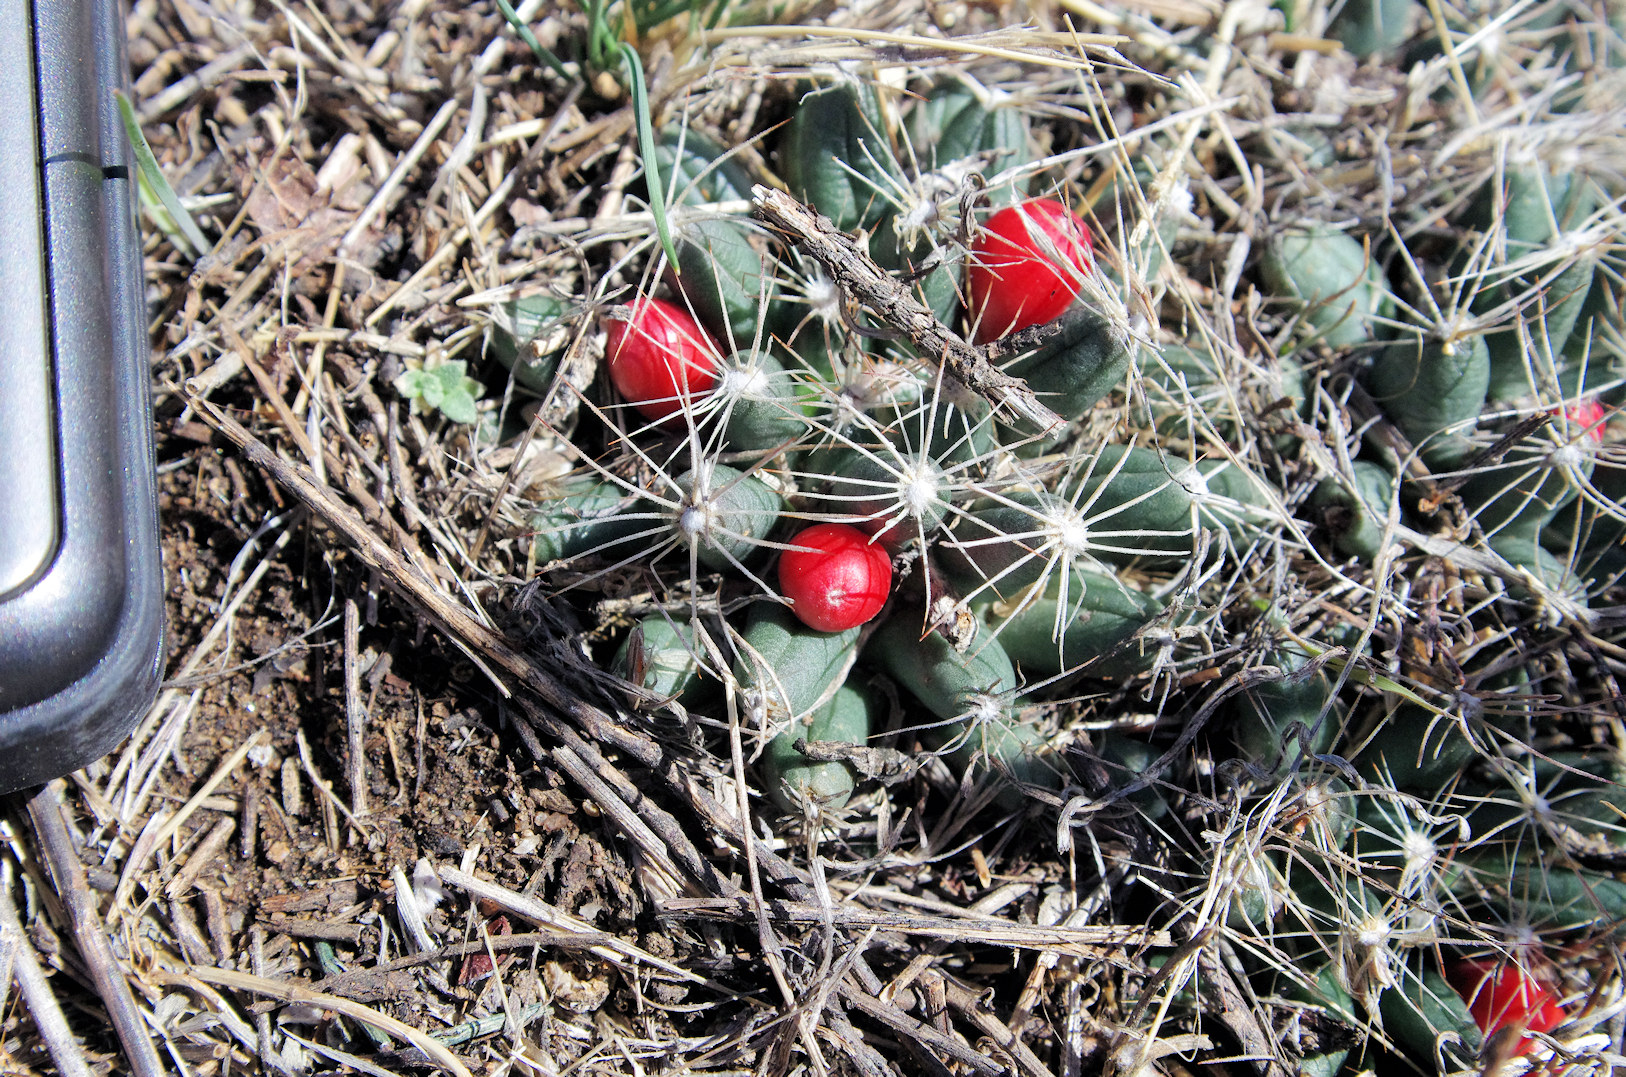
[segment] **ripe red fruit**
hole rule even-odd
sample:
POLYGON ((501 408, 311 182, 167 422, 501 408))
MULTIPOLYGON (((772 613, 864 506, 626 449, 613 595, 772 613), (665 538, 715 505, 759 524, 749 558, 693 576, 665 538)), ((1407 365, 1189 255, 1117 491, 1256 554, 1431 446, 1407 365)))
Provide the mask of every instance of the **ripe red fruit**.
MULTIPOLYGON (((1446 979, 1468 1005, 1469 1010, 1480 1029, 1487 1036, 1508 1026, 1544 1034, 1563 1023, 1567 1015, 1553 994, 1526 971, 1515 964, 1484 960, 1462 960, 1450 963, 1445 970, 1446 979)), ((1517 1055, 1527 1054, 1534 1045, 1532 1038, 1523 1037, 1513 1052, 1517 1055)))
POLYGON ((1587 397, 1570 406, 1551 409, 1551 415, 1562 415, 1581 427, 1583 433, 1599 444, 1605 440, 1605 427, 1608 414, 1607 410, 1599 400, 1593 397, 1587 397))
POLYGON ((975 343, 984 344, 1019 330, 1059 318, 1079 295, 1083 277, 1093 265, 1093 241, 1086 223, 1054 199, 1037 199, 1002 209, 990 217, 974 245, 966 282, 975 343))
POLYGON ((641 295, 630 309, 630 316, 608 320, 606 354, 609 376, 618 393, 646 418, 658 421, 679 413, 685 404, 711 390, 718 380, 719 362, 717 349, 705 331, 681 306, 656 298, 641 295))
POLYGON ((793 602, 792 611, 807 627, 826 632, 843 631, 866 623, 883 608, 891 585, 892 564, 884 549, 873 543, 859 530, 846 524, 818 524, 800 531, 789 544, 810 549, 787 549, 781 556, 778 569, 780 591, 793 602))

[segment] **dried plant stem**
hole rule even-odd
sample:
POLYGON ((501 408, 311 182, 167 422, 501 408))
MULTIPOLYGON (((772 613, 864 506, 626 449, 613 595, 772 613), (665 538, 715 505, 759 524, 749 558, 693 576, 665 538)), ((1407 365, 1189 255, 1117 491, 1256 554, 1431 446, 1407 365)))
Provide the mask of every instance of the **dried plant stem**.
MULTIPOLYGON (((487 882, 461 870, 447 867, 439 869, 438 873, 443 881, 477 898, 485 899, 495 903, 507 911, 541 925, 563 931, 599 934, 591 925, 535 897, 519 894, 493 883, 487 882)), ((592 947, 593 954, 616 965, 643 964, 657 968, 671 975, 690 982, 707 983, 705 978, 610 935, 605 943, 592 947)))
POLYGON ((545 931, 492 936, 483 939, 437 947, 409 956, 365 968, 357 968, 326 977, 311 984, 312 989, 343 995, 393 972, 466 956, 523 949, 534 947, 574 951, 585 950, 605 943, 612 937, 605 933, 578 933, 545 931))
POLYGON ((348 759, 347 776, 350 789, 350 809, 353 816, 364 816, 367 811, 365 788, 365 756, 364 749, 367 715, 360 691, 359 644, 359 610, 354 598, 347 598, 344 607, 344 677, 348 759))
MULTIPOLYGON (((270 1012, 256 1012, 255 1017, 255 1037, 257 1052, 263 1066, 285 1073, 285 1065, 275 1045, 270 1012)), ((250 956, 252 973, 257 976, 264 976, 266 963, 264 952, 265 930, 257 925, 250 930, 250 956)))
POLYGON ((604 813, 614 820, 623 834, 638 847, 648 860, 670 878, 676 880, 679 874, 668 847, 607 784, 574 752, 567 747, 559 747, 552 750, 552 757, 565 772, 583 788, 604 813))
MULTIPOLYGON (((214 405, 194 395, 188 399, 201 417, 239 447, 247 461, 262 469, 338 531, 398 591, 442 627, 476 662, 483 654, 501 670, 532 687, 548 703, 573 716, 586 710, 604 718, 601 712, 580 700, 579 695, 522 655, 464 607, 433 584, 423 573, 403 559, 327 486, 316 481, 309 471, 279 456, 214 405)), ((504 695, 512 694, 508 686, 496 681, 504 695)))
MULTIPOLYGON (((877 912, 845 905, 835 909, 823 909, 810 902, 774 900, 765 904, 766 913, 777 923, 814 924, 830 918, 842 926, 878 929, 954 941, 973 936, 979 944, 1055 951, 1067 955, 1094 960, 1108 959, 1107 950, 1143 946, 1166 947, 1173 943, 1168 933, 1139 927, 1106 925, 1071 927, 1043 927, 1018 924, 991 916, 948 917, 894 912, 877 912)), ((728 899, 674 899, 661 903, 661 914, 672 917, 741 920, 751 911, 747 897, 728 899)))
MULTIPOLYGON (((672 856, 705 891, 718 896, 732 896, 740 892, 739 887, 718 871, 716 866, 700 852, 675 818, 652 800, 646 791, 633 782, 593 744, 567 723, 552 717, 531 701, 521 698, 520 703, 528 721, 559 741, 592 769, 593 773, 611 787, 616 795, 635 810, 643 821, 662 841, 672 856)), ((542 761, 545 752, 538 741, 534 755, 542 761)))
POLYGON ((887 323, 905 334, 927 357, 937 357, 951 375, 995 406, 1026 420, 1042 432, 1061 426, 1063 419, 1042 403, 1024 381, 997 370, 982 352, 939 322, 936 316, 879 267, 847 236, 826 219, 784 192, 757 185, 753 190, 757 215, 817 261, 843 291, 887 323))
POLYGON ((391 872, 397 915, 407 939, 419 953, 434 951, 435 946, 410 883, 400 865, 394 865, 391 872))
POLYGON ((425 1053, 433 1064, 458 1077, 472 1077, 471 1073, 451 1051, 428 1035, 387 1015, 348 999, 307 989, 299 984, 268 979, 250 974, 204 966, 192 966, 187 970, 189 977, 232 990, 257 994, 289 1003, 301 1003, 320 1007, 374 1026, 386 1033, 399 1037, 425 1053))
POLYGON ((85 871, 61 815, 63 804, 60 782, 47 784, 28 801, 28 810, 53 881, 66 910, 78 950, 92 978, 134 1074, 138 1077, 164 1077, 167 1071, 153 1045, 153 1034, 141 1015, 95 904, 95 897, 87 883, 85 871))
POLYGON ((165 888, 165 895, 172 899, 181 897, 189 890, 199 877, 225 848, 236 827, 236 820, 229 815, 218 820, 208 833, 201 839, 188 858, 186 863, 165 888))
POLYGON ((1052 1077, 1050 1072, 1022 1040, 1019 1035, 984 1007, 982 994, 953 979, 933 970, 932 974, 944 984, 948 1004, 959 1012, 1011 1057, 1019 1071, 1029 1077, 1052 1077))
POLYGON ((1278 1059, 1272 1045, 1273 1040, 1268 1029, 1259 1019, 1257 1002, 1245 997, 1244 990, 1211 945, 1198 952, 1198 966, 1202 973, 1203 992, 1208 995, 1211 1009, 1238 1040, 1244 1050, 1261 1062, 1266 1077, 1286 1077, 1289 1072, 1278 1059))
POLYGON ((1007 1073, 1007 1067, 970 1047, 958 1036, 944 1033, 905 1014, 894 1006, 880 1001, 854 985, 844 983, 840 996, 854 1009, 900 1034, 968 1067, 974 1072, 996 1077, 1007 1073))
POLYGON ((8 873, 7 885, 0 892, 0 965, 4 966, 8 978, 15 977, 25 1005, 36 1028, 45 1042, 59 1073, 64 1077, 91 1077, 91 1071, 55 997, 49 982, 23 929, 11 895, 11 881, 8 873))

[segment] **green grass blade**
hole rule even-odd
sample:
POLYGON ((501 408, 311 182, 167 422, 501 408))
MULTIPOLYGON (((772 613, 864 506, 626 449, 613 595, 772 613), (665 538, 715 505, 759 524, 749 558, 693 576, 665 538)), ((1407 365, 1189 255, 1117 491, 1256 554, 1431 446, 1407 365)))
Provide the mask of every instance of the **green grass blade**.
POLYGON ((589 61, 592 67, 598 70, 604 70, 609 66, 608 53, 614 49, 617 39, 613 30, 609 27, 605 0, 588 0, 586 10, 589 23, 588 43, 589 61))
POLYGON ((123 123, 131 145, 144 190, 154 193, 179 234, 165 230, 177 247, 194 260, 212 249, 212 244, 208 241, 167 180, 142 132, 131 102, 122 92, 114 91, 123 123))
POLYGON ((674 272, 679 272, 677 259, 666 214, 665 192, 655 154, 656 144, 643 69, 636 50, 629 43, 621 42, 619 46, 621 57, 627 69, 630 93, 635 114, 640 153, 643 159, 649 204, 661 246, 674 272))
POLYGON ((497 6, 507 22, 524 44, 532 50, 536 57, 562 77, 571 78, 570 74, 556 55, 540 44, 532 31, 520 18, 508 0, 496 0, 497 6))

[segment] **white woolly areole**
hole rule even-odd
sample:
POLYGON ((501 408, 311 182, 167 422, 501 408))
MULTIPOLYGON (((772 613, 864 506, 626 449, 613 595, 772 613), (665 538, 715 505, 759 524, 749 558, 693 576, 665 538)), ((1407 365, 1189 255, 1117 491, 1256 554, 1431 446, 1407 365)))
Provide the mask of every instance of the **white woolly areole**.
POLYGON ((1004 717, 1004 709, 998 697, 980 693, 971 700, 966 716, 976 725, 998 721, 1004 717))
POLYGON ((1071 556, 1082 556, 1089 548, 1089 528, 1080 513, 1069 504, 1043 516, 1042 522, 1048 538, 1053 540, 1062 551, 1071 556))
POLYGON ((808 279, 803 290, 803 294, 809 306, 822 320, 833 323, 840 319, 840 292, 835 282, 821 274, 808 279))
POLYGON ((1437 852, 1437 847, 1433 840, 1424 832, 1409 829, 1401 840, 1401 850, 1408 869, 1415 865, 1426 865, 1431 863, 1437 852))
POLYGON ((921 518, 939 499, 941 472, 932 461, 923 458, 903 467, 898 490, 900 502, 911 515, 921 518))
POLYGON ((900 235, 911 236, 919 232, 939 219, 940 211, 936 201, 928 197, 915 196, 910 197, 908 204, 896 219, 895 230, 900 235))
POLYGON ((1352 932, 1355 941, 1360 945, 1367 948, 1377 948, 1385 944, 1393 930, 1388 920, 1382 917, 1369 914, 1361 919, 1352 932))
POLYGON ((724 398, 755 397, 764 395, 768 386, 768 373, 758 365, 754 363, 746 368, 726 370, 719 382, 718 391, 724 398))
POLYGON ((690 505, 683 508, 678 517, 677 528, 687 541, 694 542, 712 528, 716 522, 714 513, 709 502, 698 505, 690 505))
POLYGON ((1587 462, 1588 454, 1581 446, 1574 444, 1566 444, 1556 448, 1547 455, 1545 461, 1550 468, 1573 470, 1582 467, 1587 462))
POLYGON ((1194 216, 1194 199, 1187 180, 1182 176, 1176 182, 1172 189, 1169 204, 1170 211, 1176 216, 1181 218, 1194 216))
POLYGON ((1196 500, 1202 500, 1210 496, 1210 489, 1206 478, 1195 464, 1189 464, 1173 473, 1172 480, 1186 491, 1196 500))

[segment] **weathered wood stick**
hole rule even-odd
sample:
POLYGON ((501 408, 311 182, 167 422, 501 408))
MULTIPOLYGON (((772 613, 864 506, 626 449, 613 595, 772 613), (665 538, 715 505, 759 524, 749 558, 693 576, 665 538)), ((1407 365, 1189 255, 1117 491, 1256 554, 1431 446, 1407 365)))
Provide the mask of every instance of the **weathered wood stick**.
POLYGON ((752 191, 756 215, 821 264, 835 283, 849 296, 910 339, 924 355, 933 356, 967 388, 1045 433, 1064 423, 1061 417, 1043 404, 1023 380, 1003 373, 993 366, 983 352, 940 323, 937 318, 830 221, 786 193, 757 184, 752 191))

